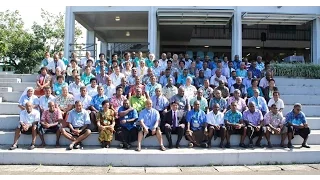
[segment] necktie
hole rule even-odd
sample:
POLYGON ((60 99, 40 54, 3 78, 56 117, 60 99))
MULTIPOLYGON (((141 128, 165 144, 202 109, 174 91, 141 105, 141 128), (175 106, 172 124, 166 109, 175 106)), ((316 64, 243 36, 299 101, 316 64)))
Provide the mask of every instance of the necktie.
POLYGON ((177 121, 176 117, 176 113, 174 111, 173 114, 174 112, 173 117, 173 128, 176 128, 177 121))
POLYGON ((156 102, 156 106, 159 106, 159 97, 157 97, 156 102))
POLYGON ((57 67, 57 61, 54 61, 55 65, 55 70, 57 67))

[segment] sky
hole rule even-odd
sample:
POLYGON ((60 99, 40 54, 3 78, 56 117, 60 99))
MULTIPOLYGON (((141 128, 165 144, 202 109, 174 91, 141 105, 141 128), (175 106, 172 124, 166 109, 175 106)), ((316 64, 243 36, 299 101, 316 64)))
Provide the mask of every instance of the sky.
MULTIPOLYGON (((59 14, 59 12, 64 13, 65 13, 66 7, 67 6, 56 6, 58 5, 53 6, 43 5, 43 4, 40 6, 31 6, 33 7, 27 6, 29 7, 23 6, 1 5, 0 8, 0 12, 3 12, 7 10, 13 11, 18 10, 25 24, 25 29, 31 29, 32 26, 34 22, 38 22, 36 23, 41 24, 43 23, 41 16, 41 9, 45 9, 44 10, 54 14, 59 14)), ((82 28, 83 31, 82 36, 84 38, 79 39, 78 43, 85 43, 86 35, 86 33, 85 28, 82 28)))

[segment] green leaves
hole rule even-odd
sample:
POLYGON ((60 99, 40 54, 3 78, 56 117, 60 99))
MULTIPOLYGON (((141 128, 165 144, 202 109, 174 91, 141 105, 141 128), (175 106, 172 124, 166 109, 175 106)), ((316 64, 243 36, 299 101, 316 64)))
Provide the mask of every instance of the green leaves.
MULTIPOLYGON (((63 50, 64 42, 64 14, 60 13, 58 15, 50 13, 42 9, 41 16, 45 24, 39 24, 35 22, 32 27, 32 32, 28 32, 28 31, 24 29, 24 23, 18 11, 10 11, 0 12, 0 60, 6 60, 4 65, 14 67, 16 73, 32 73, 39 70, 36 68, 42 60, 46 51, 50 51, 50 54, 56 53, 63 50)), ((75 33, 75 37, 76 39, 80 37, 82 32, 80 28, 76 26, 75 33)))
POLYGON ((296 77, 302 77, 314 79, 319 79, 320 77, 320 65, 310 64, 294 64, 284 63, 282 64, 271 64, 274 70, 274 75, 277 76, 296 77))

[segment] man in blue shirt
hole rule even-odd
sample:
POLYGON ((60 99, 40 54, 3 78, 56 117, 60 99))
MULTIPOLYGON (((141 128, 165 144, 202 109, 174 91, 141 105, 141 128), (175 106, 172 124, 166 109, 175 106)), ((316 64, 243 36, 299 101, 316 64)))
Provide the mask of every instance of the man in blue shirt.
POLYGON ((92 123, 91 123, 90 127, 91 131, 95 132, 99 131, 98 130, 96 122, 96 114, 103 109, 102 105, 102 101, 110 99, 105 95, 104 94, 104 90, 103 86, 99 86, 97 87, 98 91, 98 94, 92 97, 92 99, 90 103, 89 109, 91 110, 90 117, 92 123))
POLYGON ((177 83, 178 88, 180 85, 185 85, 186 83, 187 76, 188 77, 192 77, 192 75, 188 73, 188 69, 184 69, 183 72, 183 74, 181 74, 178 76, 177 83))
MULTIPOLYGON (((304 140, 302 144, 302 147, 309 148, 311 147, 307 144, 307 142, 310 132, 310 128, 309 128, 306 120, 305 115, 302 111, 301 113, 302 105, 298 103, 296 103, 293 110, 289 112, 286 116, 286 123, 288 130, 288 148, 293 148, 291 141, 294 137, 294 135, 300 135, 304 140)), ((283 147, 285 146, 283 145, 282 145, 283 147)))
POLYGON ((230 107, 231 109, 227 111, 224 117, 225 124, 227 128, 227 137, 226 135, 227 141, 226 148, 230 148, 231 147, 230 142, 230 138, 231 134, 240 134, 241 136, 241 140, 239 146, 245 148, 246 148, 246 145, 244 143, 245 138, 247 129, 243 120, 241 112, 240 112, 236 110, 237 106, 237 105, 236 101, 235 101, 231 103, 230 107))
POLYGON ((72 150, 73 148, 78 149, 82 146, 81 143, 84 140, 91 134, 91 130, 87 128, 91 123, 88 111, 84 109, 83 109, 81 101, 76 101, 75 104, 75 109, 69 112, 69 115, 67 120, 69 131, 67 131, 63 128, 61 128, 61 132, 63 136, 72 141, 72 142, 67 149, 68 150, 72 150))
POLYGON ((166 149, 163 144, 163 141, 161 131, 159 126, 161 121, 159 112, 156 109, 152 108, 152 102, 149 98, 147 101, 146 99, 146 108, 142 110, 139 114, 139 117, 138 122, 140 123, 140 127, 138 135, 138 145, 136 151, 141 151, 141 144, 143 137, 147 137, 156 135, 160 145, 160 149, 161 151, 165 151, 166 149))
POLYGON ((233 63, 233 67, 235 70, 240 69, 241 60, 239 60, 239 55, 235 55, 233 63))
POLYGON ((193 105, 193 109, 187 113, 186 119, 187 123, 186 134, 186 138, 190 141, 189 146, 190 148, 195 146, 199 147, 200 146, 205 148, 209 147, 206 141, 207 139, 208 134, 207 125, 207 121, 205 112, 200 109, 200 101, 196 100, 193 105))
POLYGON ((260 80, 262 76, 262 75, 261 71, 257 68, 257 61, 253 61, 251 64, 250 69, 249 67, 249 71, 252 71, 252 77, 257 79, 260 80))
POLYGON ((125 99, 123 102, 123 106, 120 107, 118 111, 119 120, 117 124, 118 124, 118 126, 116 130, 116 134, 115 139, 122 142, 119 146, 127 149, 130 149, 131 145, 131 143, 137 140, 138 130, 135 123, 138 119, 138 114, 136 110, 131 107, 130 108, 129 100, 125 99))

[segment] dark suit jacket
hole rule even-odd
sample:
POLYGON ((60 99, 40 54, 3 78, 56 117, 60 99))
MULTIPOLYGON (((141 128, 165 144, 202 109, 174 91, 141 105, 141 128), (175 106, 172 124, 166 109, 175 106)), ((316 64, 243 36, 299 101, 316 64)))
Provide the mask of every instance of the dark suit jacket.
MULTIPOLYGON (((267 103, 268 103, 269 99, 270 101, 269 94, 270 87, 268 86, 263 90, 264 92, 263 91, 264 97, 267 103)), ((278 89, 279 88, 275 87, 274 86, 273 91, 278 91, 278 89)))
MULTIPOLYGON (((178 122, 178 124, 185 124, 186 122, 186 114, 185 112, 181 110, 177 110, 176 114, 178 122)), ((173 114, 171 113, 173 113, 172 110, 168 111, 164 116, 163 123, 163 127, 166 123, 172 125, 173 122, 172 121, 173 114)))

